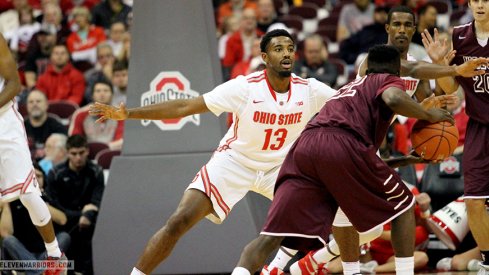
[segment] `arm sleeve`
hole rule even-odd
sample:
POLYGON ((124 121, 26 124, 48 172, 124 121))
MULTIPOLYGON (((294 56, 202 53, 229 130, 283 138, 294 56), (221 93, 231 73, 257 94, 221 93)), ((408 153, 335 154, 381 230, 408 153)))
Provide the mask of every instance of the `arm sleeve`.
POLYGON ((103 170, 99 167, 97 167, 94 179, 95 181, 94 189, 91 197, 91 201, 90 202, 100 208, 100 206, 105 186, 104 181, 103 170))
POLYGON ((69 136, 79 134, 77 135, 81 135, 85 136, 85 133, 83 127, 83 122, 86 116, 85 116, 83 112, 75 112, 72 118, 72 120, 69 128, 68 133, 69 136))
POLYGON ((71 93, 67 100, 77 103, 79 105, 81 104, 83 99, 85 88, 85 81, 82 74, 81 73, 77 73, 72 77, 74 77, 73 82, 74 80, 73 85, 71 93))
POLYGON ((239 76, 238 78, 228 81, 218 86, 213 90, 203 95, 206 106, 217 116, 224 112, 239 113, 241 107, 247 102, 248 96, 246 89, 246 80, 244 76, 239 76))
POLYGON ((311 89, 311 93, 313 97, 313 101, 311 103, 311 107, 314 108, 313 112, 319 112, 329 98, 330 98, 337 93, 337 91, 329 86, 313 78, 309 78, 309 84, 311 89))
POLYGON ((117 125, 113 140, 114 141, 118 140, 123 138, 124 126, 124 121, 120 120, 121 121, 117 121, 117 125))

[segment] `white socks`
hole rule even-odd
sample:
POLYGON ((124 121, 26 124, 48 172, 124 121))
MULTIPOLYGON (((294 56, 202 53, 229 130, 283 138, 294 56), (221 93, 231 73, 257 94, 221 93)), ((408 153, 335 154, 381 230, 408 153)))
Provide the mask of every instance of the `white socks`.
POLYGON ((242 267, 236 267, 231 274, 232 275, 251 275, 249 271, 246 269, 242 267))
POLYGON ((146 274, 142 272, 135 267, 134 267, 131 273, 129 274, 132 275, 146 275, 146 274))
POLYGON ((414 273, 414 257, 406 257, 398 258, 400 257, 395 257, 396 274, 399 275, 413 275, 414 273))
POLYGON ((47 253, 48 256, 56 258, 60 258, 62 254, 59 248, 58 243, 56 237, 53 242, 49 243, 45 243, 45 245, 47 253))
POLYGON ((297 252, 297 250, 290 249, 285 247, 280 247, 275 257, 272 262, 268 265, 270 269, 275 267, 284 270, 285 267, 290 260, 297 252))
POLYGON ((343 274, 346 275, 352 275, 356 273, 360 273, 360 265, 359 261, 353 262, 344 262, 342 261, 343 270, 343 274))

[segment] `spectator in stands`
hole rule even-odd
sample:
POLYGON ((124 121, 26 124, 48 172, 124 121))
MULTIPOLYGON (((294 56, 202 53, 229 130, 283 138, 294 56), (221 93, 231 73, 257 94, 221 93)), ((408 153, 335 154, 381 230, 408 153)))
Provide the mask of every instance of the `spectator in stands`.
MULTIPOLYGON (((46 260, 46 252, 44 243, 36 228, 31 222, 28 211, 19 200, 8 203, 3 203, 1 211, 0 226, 0 234, 3 239, 2 244, 2 255, 2 260, 46 260)), ((54 224, 61 226, 65 225, 67 221, 66 215, 58 209, 48 204, 48 208, 54 224)), ((64 231, 56 230, 56 236, 59 246, 62 251, 67 251, 70 245, 70 235, 64 231)), ((42 199, 48 203, 50 202, 49 198, 45 195, 44 191, 45 175, 37 164, 34 164, 35 175, 42 193, 42 199)), ((29 270, 25 272, 26 275, 41 274, 43 270, 29 270)))
POLYGON ((112 48, 114 55, 114 56, 118 57, 123 55, 124 41, 123 43, 124 35, 125 31, 126 33, 126 27, 124 23, 122 22, 115 22, 111 24, 109 34, 109 39, 107 42, 112 48))
POLYGON ((104 0, 92 9, 92 13, 93 23, 98 26, 102 27, 108 30, 113 22, 123 22, 127 25, 127 20, 128 14, 133 10, 129 5, 124 4, 122 0, 104 0))
POLYGON ((113 48, 107 43, 104 42, 97 45, 97 51, 96 49, 97 57, 97 62, 93 68, 87 71, 84 75, 86 82, 85 97, 84 102, 87 103, 91 102, 92 98, 91 97, 93 86, 96 81, 102 80, 111 81, 112 77, 113 63, 114 65, 115 58, 113 54, 113 48))
POLYGON ((37 82, 36 87, 47 95, 48 100, 67 100, 79 105, 82 103, 85 89, 85 81, 82 73, 77 70, 70 64, 69 60, 70 56, 67 47, 64 45, 56 45, 53 49, 50 58, 51 63, 48 67, 45 73, 40 76, 37 82))
POLYGON ((46 95, 42 92, 38 90, 32 90, 27 97, 27 117, 24 121, 24 124, 32 156, 35 159, 39 159, 45 156, 45 143, 49 136, 54 133, 58 133, 66 135, 67 131, 66 127, 63 125, 56 119, 48 115, 47 111, 48 107, 48 101, 46 95))
POLYGON ((113 90, 112 103, 117 105, 121 103, 121 102, 126 103, 127 101, 127 96, 128 74, 128 66, 127 62, 123 61, 116 61, 113 66, 112 71, 112 79, 111 81, 113 86, 113 90))
POLYGON ((26 54, 25 75, 26 86, 29 90, 35 87, 37 77, 44 73, 48 66, 52 50, 56 44, 57 31, 53 25, 42 25, 40 31, 32 38, 26 54))
POLYGON ((305 78, 314 78, 332 87, 336 84, 336 80, 338 76, 336 66, 328 61, 328 53, 322 37, 316 34, 314 34, 306 38, 304 42, 304 57, 296 61, 293 70, 294 73, 299 76, 305 78))
POLYGON ((28 45, 34 34, 40 30, 41 26, 37 21, 35 23, 32 8, 28 7, 19 10, 19 20, 20 26, 13 31, 12 32, 9 45, 11 50, 16 54, 16 59, 19 67, 21 67, 25 61, 28 45))
POLYGON ((67 156, 66 145, 67 138, 66 134, 54 133, 47 138, 45 145, 45 157, 39 161, 39 165, 42 169, 44 173, 48 174, 51 169, 55 166, 67 160, 67 156))
POLYGON ((415 43, 421 46, 423 46, 421 34, 426 28, 433 37, 434 33, 434 29, 436 28, 437 10, 435 7, 429 3, 424 5, 418 10, 418 19, 416 31, 412 38, 412 43, 415 43))
POLYGON ((16 29, 20 26, 19 21, 19 11, 23 9, 25 9, 29 7, 28 1, 26 0, 12 0, 13 8, 5 11, 0 14, 0 32, 4 35, 5 39, 9 39, 8 33, 9 33, 16 29))
POLYGON ((76 68, 83 68, 86 72, 86 68, 95 64, 97 59, 96 48, 98 44, 106 40, 106 36, 103 28, 92 25, 90 25, 91 19, 91 15, 88 9, 84 7, 75 7, 72 12, 77 29, 71 33, 67 40, 67 47, 71 55, 71 56, 76 68), (75 65, 81 63, 84 65, 77 66, 75 65))
POLYGON ((222 61, 223 60, 226 50, 226 45, 229 38, 233 33, 239 30, 240 22, 240 16, 236 15, 231 15, 224 20, 222 28, 222 34, 219 38, 218 45, 218 51, 219 57, 222 61))
POLYGON ((342 7, 339 17, 337 33, 337 41, 340 42, 354 34, 362 29, 363 27, 373 23, 373 17, 375 6, 368 0, 354 0, 354 3, 346 4, 342 7))
POLYGON ((256 11, 257 7, 256 3, 254 1, 250 0, 230 0, 225 2, 224 2, 220 5, 218 9, 217 18, 218 28, 221 29, 221 27, 225 19, 226 18, 232 15, 234 15, 241 16, 243 11, 246 9, 251 9, 256 11))
POLYGON ((92 256, 92 246, 91 242, 104 189, 104 182, 103 169, 97 165, 88 160, 88 148, 87 141, 83 136, 77 135, 68 137, 66 147, 68 154, 68 160, 54 167, 47 176, 47 193, 51 200, 52 205, 60 209, 67 217, 67 223, 61 228, 67 232, 70 232, 71 239, 71 243, 70 247, 66 253, 67 257, 75 261, 75 272, 79 272, 85 275, 89 275, 93 274, 92 256))
MULTIPOLYGON (((229 72, 232 68, 235 65, 239 62, 248 60, 251 55, 251 50, 253 41, 256 37, 260 37, 263 33, 256 28, 256 17, 254 9, 245 9, 242 14, 240 25, 240 29, 231 35, 228 40, 226 46, 226 50, 224 58, 222 62, 223 66, 229 72)), ((229 78, 229 73, 226 74, 226 78, 229 78)))
POLYGON ((268 30, 269 26, 273 24, 278 22, 273 0, 258 0, 257 5, 257 27, 261 32, 266 33, 268 30))
POLYGON ((39 18, 42 24, 54 25, 57 31, 57 44, 65 44, 68 36, 70 35, 71 31, 63 16, 62 10, 61 9, 59 3, 55 2, 50 2, 43 4, 42 18, 39 18))
MULTIPOLYGON (((98 117, 90 116, 89 113, 89 109, 87 105, 74 113, 68 132, 70 136, 73 135, 80 135, 86 137, 89 142, 99 142, 108 144, 109 148, 115 150, 115 149, 119 150, 122 148, 124 124, 123 121, 110 121, 108 120, 102 123, 95 123, 98 117)), ((94 102, 108 104, 112 103, 113 90, 112 86, 109 82, 99 81, 95 83, 92 94, 94 102)))
POLYGON ((350 64, 354 64, 358 56, 362 53, 367 53, 369 48, 375 45, 381 44, 385 44, 387 41, 387 34, 385 30, 385 24, 387 21, 387 16, 389 8, 385 7, 376 7, 373 15, 374 23, 366 26, 356 33, 348 38, 344 40, 340 43, 340 56, 346 63, 350 64))
POLYGON ((131 46, 131 33, 129 32, 125 32, 123 35, 123 46, 122 53, 120 56, 116 56, 116 59, 128 63, 130 58, 131 46))
MULTIPOLYGON (((249 59, 245 61, 242 61, 236 64, 233 68, 231 72, 231 79, 235 78, 240 75, 244 76, 250 74, 254 68, 250 68, 252 63, 256 64, 256 62, 264 64, 261 55, 260 43, 261 39, 259 38, 255 38, 253 42, 252 50, 251 51, 251 55, 249 59)), ((117 105, 117 102, 113 102, 116 103, 117 105)))

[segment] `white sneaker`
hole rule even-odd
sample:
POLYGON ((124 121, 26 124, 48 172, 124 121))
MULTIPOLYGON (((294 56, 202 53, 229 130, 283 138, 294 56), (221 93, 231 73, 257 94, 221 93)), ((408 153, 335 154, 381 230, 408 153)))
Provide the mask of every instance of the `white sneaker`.
POLYGON ((378 262, 374 260, 373 260, 366 263, 360 263, 360 272, 363 273, 375 273, 375 269, 378 265, 378 262))
POLYGON ((452 259, 451 257, 447 257, 439 260, 436 265, 436 269, 440 271, 447 271, 451 270, 451 265, 452 259))
POLYGON ((478 275, 489 275, 489 265, 483 265, 481 262, 479 265, 479 270, 477 274, 478 275))
POLYGON ((260 274, 261 275, 284 275, 284 272, 280 269, 276 267, 270 268, 269 269, 268 265, 265 265, 262 270, 260 274))
POLYGON ((480 265, 482 262, 476 259, 473 259, 469 261, 467 265, 467 270, 472 271, 478 271, 480 269, 480 265))

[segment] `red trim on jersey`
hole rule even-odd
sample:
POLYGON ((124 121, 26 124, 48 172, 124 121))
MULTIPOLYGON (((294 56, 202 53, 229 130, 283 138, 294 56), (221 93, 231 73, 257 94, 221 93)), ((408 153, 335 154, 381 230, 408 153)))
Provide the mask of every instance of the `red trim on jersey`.
POLYGON ((211 191, 214 196, 215 197, 217 202, 220 207, 225 213, 226 217, 229 214, 230 210, 230 209, 227 205, 222 198, 222 197, 219 192, 215 186, 211 184, 211 191))
POLYGON ((234 134, 233 137, 229 138, 224 145, 218 147, 216 150, 219 152, 226 150, 230 148, 230 144, 236 140, 237 140, 238 127, 239 123, 239 119, 237 116, 235 120, 235 125, 233 130, 234 134))
POLYGON ((28 186, 32 179, 33 178, 34 172, 32 169, 31 171, 24 182, 16 184, 11 187, 4 190, 0 191, 2 196, 6 195, 6 194, 15 192, 23 189, 24 184, 28 182, 28 186))
POLYGON ((454 233, 445 223, 435 216, 431 216, 431 219, 443 229, 443 231, 447 233, 453 242, 455 246, 458 246, 460 242, 454 233))
POLYGON ((258 75, 257 76, 251 77, 246 80, 249 82, 258 82, 264 79, 264 73, 258 75))
POLYGON ((292 77, 292 82, 295 84, 299 84, 308 85, 308 81, 307 80, 296 77, 292 77))
POLYGON ((277 98, 276 97, 275 92, 271 86, 270 81, 269 83, 268 77, 265 71, 265 78, 267 85, 269 89, 269 91, 275 101, 277 101, 277 98))
POLYGON ((24 194, 26 191, 28 187, 32 182, 34 179, 35 181, 35 177, 33 171, 31 173, 32 175, 28 181, 27 180, 25 184, 24 182, 23 188, 22 186, 21 194, 24 194))
POLYGON ((202 168, 200 173, 204 184, 205 194, 210 197, 211 195, 210 190, 210 186, 209 184, 210 180, 209 180, 205 164, 202 168))
POLYGON ((254 80, 248 81, 248 83, 258 83, 264 80, 266 78, 264 77, 254 80))

